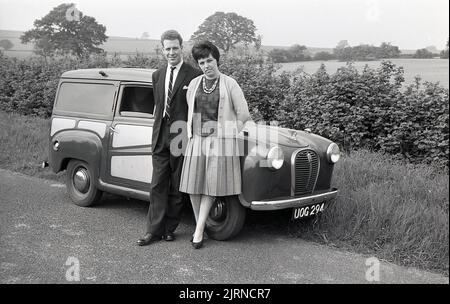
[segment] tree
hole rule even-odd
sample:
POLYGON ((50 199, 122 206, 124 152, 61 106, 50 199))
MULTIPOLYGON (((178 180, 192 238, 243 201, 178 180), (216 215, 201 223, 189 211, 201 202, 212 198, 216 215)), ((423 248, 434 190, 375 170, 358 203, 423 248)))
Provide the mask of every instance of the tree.
POLYGON ((328 52, 324 51, 321 51, 314 54, 313 60, 318 60, 325 61, 335 59, 335 56, 332 54, 328 52))
POLYGON ((69 54, 74 54, 79 57, 85 54, 102 52, 103 50, 97 47, 109 38, 105 35, 106 27, 96 22, 95 18, 84 15, 76 9, 74 4, 62 4, 56 7, 45 16, 34 22, 34 28, 24 33, 20 38, 23 44, 33 42, 35 45, 35 53, 45 56, 51 55, 56 53, 69 54))
POLYGON ((7 39, 4 39, 0 41, 0 47, 4 49, 6 51, 12 48, 14 45, 11 41, 7 39))
POLYGON ((350 50, 350 46, 347 40, 340 40, 337 45, 333 50, 333 54, 340 60, 345 60, 342 58, 347 57, 349 56, 345 54, 345 49, 347 49, 347 53, 349 48, 350 50))
POLYGON ((201 24, 196 32, 191 36, 191 40, 197 41, 208 40, 215 44, 219 48, 226 52, 227 52, 237 44, 242 43, 248 44, 253 43, 258 43, 258 39, 255 35, 256 28, 252 20, 234 13, 217 12, 210 16, 201 24))
POLYGON ((307 53, 307 47, 303 45, 295 44, 289 48, 289 52, 291 57, 291 61, 295 62, 298 61, 304 61, 311 60, 311 58, 307 53))
POLYGON ((303 61, 308 61, 312 59, 308 52, 307 47, 303 45, 295 44, 287 49, 273 48, 268 54, 271 59, 276 63, 294 62, 303 61))
POLYGON ((350 46, 347 40, 342 40, 340 41, 339 41, 336 47, 336 49, 343 49, 347 47, 351 47, 350 46))
POLYGON ((401 52, 398 46, 394 46, 389 43, 383 42, 382 43, 380 46, 379 54, 378 54, 377 58, 384 58, 382 59, 389 58, 397 58, 400 56, 401 52))
POLYGON ((435 53, 439 53, 439 50, 435 47, 437 46, 432 45, 430 46, 428 46, 424 49, 426 49, 432 53, 437 54, 435 53))
POLYGON ((449 57, 449 39, 447 40, 446 49, 442 51, 441 50, 440 57, 440 58, 444 59, 448 59, 449 57))
POLYGON ((144 32, 141 36, 141 39, 149 39, 149 35, 148 32, 144 32))
POLYGON ((352 47, 348 45, 347 41, 343 40, 336 47, 333 51, 336 58, 341 61, 362 61, 382 59, 391 58, 397 58, 400 56, 401 52, 397 46, 394 46, 389 43, 384 42, 378 47, 372 45, 362 44, 352 47))
POLYGON ((276 63, 282 63, 291 62, 291 59, 289 51, 285 49, 273 48, 268 54, 271 59, 276 63))
POLYGON ((255 47, 258 52, 261 48, 262 44, 262 35, 258 35, 256 38, 255 43, 255 47))
POLYGON ((417 50, 413 57, 414 58, 422 58, 426 59, 433 58, 433 53, 428 50, 424 48, 425 49, 421 49, 417 50))

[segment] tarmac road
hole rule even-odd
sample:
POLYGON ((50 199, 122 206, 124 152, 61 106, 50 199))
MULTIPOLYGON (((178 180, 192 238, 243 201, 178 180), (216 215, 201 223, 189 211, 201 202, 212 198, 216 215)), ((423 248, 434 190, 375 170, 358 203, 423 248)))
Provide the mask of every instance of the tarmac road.
POLYGON ((185 214, 176 234, 177 240, 173 242, 160 242, 144 247, 137 246, 136 241, 143 233, 144 224, 148 203, 142 201, 128 200, 118 196, 106 195, 97 207, 83 208, 75 206, 67 196, 65 186, 55 182, 31 177, 0 169, 0 283, 70 283, 66 277, 74 279, 74 267, 79 266, 79 283, 197 283, 201 284, 218 283, 230 284, 241 283, 261 284, 286 283, 449 283, 448 277, 411 268, 402 267, 381 261, 378 281, 369 282, 366 278, 366 273, 375 274, 366 264, 368 256, 343 251, 288 236, 285 232, 268 228, 265 224, 246 225, 238 237, 226 242, 206 240, 203 249, 195 250, 190 246, 189 240, 194 227, 193 216, 189 213, 185 214))

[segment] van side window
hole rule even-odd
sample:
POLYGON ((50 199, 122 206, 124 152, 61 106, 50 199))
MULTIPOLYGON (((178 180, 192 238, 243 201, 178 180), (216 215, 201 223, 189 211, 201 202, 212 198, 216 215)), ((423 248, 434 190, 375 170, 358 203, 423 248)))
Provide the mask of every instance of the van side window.
POLYGON ((154 101, 153 90, 151 87, 137 86, 125 86, 123 90, 122 98, 120 108, 120 114, 124 116, 137 116, 141 113, 153 115, 154 107, 154 101))
POLYGON ((98 115, 107 115, 111 114, 115 93, 115 88, 113 84, 63 82, 60 87, 55 107, 58 110, 66 111, 74 113, 82 113, 98 115))

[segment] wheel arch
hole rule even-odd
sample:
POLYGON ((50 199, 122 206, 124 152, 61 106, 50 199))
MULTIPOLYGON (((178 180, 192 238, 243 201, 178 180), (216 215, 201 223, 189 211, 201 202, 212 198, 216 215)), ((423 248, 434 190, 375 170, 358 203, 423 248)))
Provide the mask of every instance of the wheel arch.
POLYGON ((92 168, 96 178, 99 178, 101 157, 103 148, 101 139, 96 134, 92 132, 80 130, 68 130, 55 134, 52 138, 50 144, 49 162, 54 172, 57 173, 67 169, 68 164, 72 159, 83 161, 89 164, 92 168), (53 149, 53 145, 57 140, 59 144, 58 150, 53 149))

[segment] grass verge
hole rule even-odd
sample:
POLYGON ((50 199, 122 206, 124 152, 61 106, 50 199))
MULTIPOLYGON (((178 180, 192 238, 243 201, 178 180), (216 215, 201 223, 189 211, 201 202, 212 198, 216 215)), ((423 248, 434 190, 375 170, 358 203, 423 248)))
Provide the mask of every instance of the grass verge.
MULTIPOLYGON (((413 165, 394 160, 392 156, 366 151, 357 151, 343 157, 336 166, 332 184, 340 190, 339 196, 333 204, 317 219, 292 222, 288 223, 288 231, 295 236, 362 253, 375 255, 379 258, 402 265, 440 272, 448 276, 449 266, 449 178, 448 171, 427 165, 413 165)), ((38 177, 63 181, 62 174, 55 175, 51 170, 39 168, 41 161, 47 159, 50 120, 0 112, 0 168, 11 170, 38 177)), ((276 217, 271 219, 277 221, 276 217)))
POLYGON ((393 160, 392 156, 360 150, 344 156, 336 166, 332 182, 340 191, 338 198, 316 221, 306 220, 309 225, 301 222, 292 222, 288 230, 297 236, 341 247, 349 248, 357 252, 375 255, 379 258, 402 265, 437 271, 448 276, 449 268, 449 180, 448 169, 441 169, 426 165, 414 165, 393 160))
POLYGON ((41 162, 48 159, 48 147, 50 127, 50 120, 36 117, 18 115, 18 114, 7 113, 0 111, 0 168, 6 169, 23 173, 29 175, 54 180, 63 181, 62 174, 55 175, 50 169, 41 169, 41 162))

